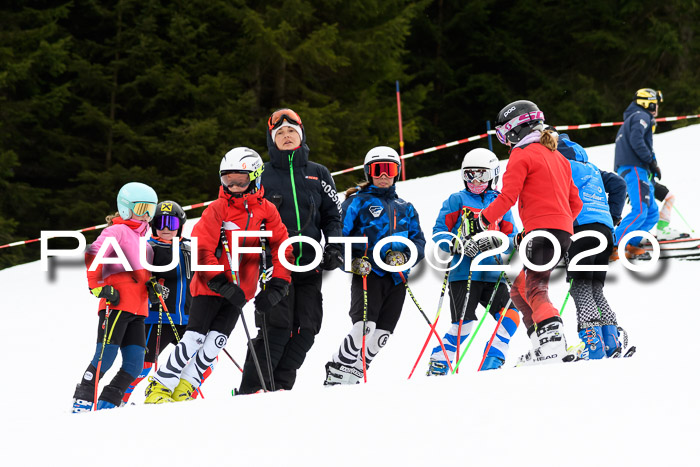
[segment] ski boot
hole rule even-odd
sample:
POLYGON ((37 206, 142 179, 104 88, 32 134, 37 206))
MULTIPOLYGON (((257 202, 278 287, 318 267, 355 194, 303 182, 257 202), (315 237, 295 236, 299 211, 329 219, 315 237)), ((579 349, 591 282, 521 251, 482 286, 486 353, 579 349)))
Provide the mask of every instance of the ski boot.
POLYGON ((447 375, 449 371, 449 367, 445 361, 440 361, 431 359, 429 362, 429 367, 426 374, 428 377, 433 375, 438 376, 447 375))
POLYGON ((143 404, 156 404, 174 402, 172 395, 172 391, 170 390, 153 377, 149 377, 149 384, 146 389, 145 393, 146 397, 143 404))
POLYGON ((608 358, 615 358, 619 357, 622 351, 622 346, 619 339, 619 333, 617 325, 610 324, 602 326, 602 340, 604 345, 605 353, 608 358))
POLYGON ((191 383, 184 379, 181 379, 176 387, 172 392, 172 399, 176 402, 181 401, 185 401, 194 399, 193 394, 196 390, 191 383))
POLYGON ((96 405, 96 410, 111 409, 118 407, 112 403, 105 400, 98 400, 97 407, 96 405))
POLYGON ((92 411, 93 406, 93 402, 87 400, 74 398, 73 401, 72 413, 77 413, 88 412, 92 411))
POLYGON ((559 363, 568 355, 566 341, 563 331, 563 324, 560 318, 557 316, 545 320, 537 324, 537 338, 539 342, 539 347, 535 350, 533 360, 536 363, 559 363))
POLYGON ((667 241, 676 240, 684 238, 688 238, 691 236, 687 233, 681 232, 667 225, 664 229, 659 230, 657 225, 657 230, 656 237, 658 241, 667 241))
POLYGON ((587 355, 587 359, 601 359, 606 357, 605 347, 602 340, 603 336, 601 326, 597 325, 593 326, 585 327, 579 331, 578 335, 585 346, 587 355))
POLYGON ((492 356, 487 356, 484 360, 480 371, 491 370, 498 369, 502 367, 504 363, 504 360, 498 357, 492 356))
POLYGON ((651 260, 651 256, 645 249, 639 246, 635 246, 628 243, 625 248, 625 255, 627 259, 651 260))
POLYGON ((364 376, 362 370, 334 362, 328 362, 326 365, 326 378, 323 384, 329 386, 343 384, 359 384, 363 377, 364 376))

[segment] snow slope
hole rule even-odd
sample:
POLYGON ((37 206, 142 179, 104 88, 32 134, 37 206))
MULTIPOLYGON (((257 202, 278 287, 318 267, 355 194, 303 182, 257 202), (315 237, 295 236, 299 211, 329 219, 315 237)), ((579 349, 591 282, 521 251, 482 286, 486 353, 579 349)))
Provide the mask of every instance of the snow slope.
MULTIPOLYGON (((3 396, 0 400, 3 434, 0 438, 0 465, 211 465, 440 465, 447 462, 457 465, 697 465, 700 406, 696 395, 695 330, 700 328, 700 320, 694 288, 700 269, 698 262, 664 261, 643 275, 624 269, 619 262, 612 265, 605 293, 638 351, 633 358, 512 369, 515 359, 528 349, 529 341, 521 328, 513 339, 506 370, 476 373, 482 350, 494 329, 494 321, 488 316, 456 377, 425 378, 427 353, 410 382, 406 379, 429 329, 408 296, 396 332, 372 366, 367 386, 323 388, 324 366, 349 329, 349 276, 339 271, 327 273, 324 280, 325 322, 292 391, 233 398, 230 394, 240 381, 240 372, 224 355, 203 388, 205 400, 159 406, 142 406, 144 384, 131 397, 136 405, 117 410, 75 415, 69 414, 72 393, 94 350, 97 301, 87 293, 82 261, 61 260, 51 273, 42 272, 38 261, 0 271, 0 309, 4 316, 0 331, 0 349, 5 369, 3 396)), ((700 191, 695 179, 700 163, 694 155, 700 125, 657 135, 655 145, 665 182, 677 196, 677 206, 692 226, 700 226, 700 215, 695 207, 700 191)), ((398 184, 399 194, 417 206, 425 233, 430 234, 439 207, 448 194, 463 187, 457 170, 398 184)), ((412 290, 431 320, 435 314, 443 274, 424 265, 409 279, 412 290)), ((613 145, 589 148, 590 159, 602 169, 612 170, 613 145)), ((226 348, 242 365, 245 355, 245 340, 240 321, 226 348)), ((560 307, 567 292, 562 270, 554 273, 549 296, 560 307)), ((563 315, 569 344, 576 340, 575 307, 571 299, 563 315)), ((438 331, 445 332, 449 319, 447 299, 438 331)), ((688 230, 676 214, 672 226, 688 230)), ((252 323, 252 309, 247 308, 248 323, 252 323)), ((160 357, 163 363, 172 346, 160 357)), ((518 267, 509 272, 514 279, 518 267)))

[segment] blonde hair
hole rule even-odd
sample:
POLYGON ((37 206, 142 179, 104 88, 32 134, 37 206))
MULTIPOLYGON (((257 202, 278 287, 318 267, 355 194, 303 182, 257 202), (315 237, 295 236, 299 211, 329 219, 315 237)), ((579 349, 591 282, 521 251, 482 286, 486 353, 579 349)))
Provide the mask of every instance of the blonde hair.
POLYGON ((348 188, 345 192, 346 199, 350 196, 365 188, 371 184, 367 181, 365 181, 359 183, 355 186, 348 188))
POLYGON ((120 217, 119 212, 114 212, 116 213, 108 215, 105 217, 105 221, 108 223, 108 227, 113 225, 113 221, 116 217, 120 217))
POLYGON ((543 130, 540 139, 540 143, 548 149, 553 152, 557 149, 557 145, 558 141, 555 132, 551 130, 543 130))

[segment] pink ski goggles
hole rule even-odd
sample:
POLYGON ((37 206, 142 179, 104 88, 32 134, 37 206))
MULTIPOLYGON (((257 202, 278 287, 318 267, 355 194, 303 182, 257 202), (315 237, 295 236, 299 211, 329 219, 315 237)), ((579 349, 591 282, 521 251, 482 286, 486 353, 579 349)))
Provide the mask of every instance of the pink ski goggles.
POLYGON ((506 134, 518 126, 531 121, 537 121, 539 120, 544 121, 544 115, 542 111, 533 111, 528 113, 523 114, 512 119, 508 122, 495 128, 496 135, 499 141, 503 144, 507 144, 506 134))

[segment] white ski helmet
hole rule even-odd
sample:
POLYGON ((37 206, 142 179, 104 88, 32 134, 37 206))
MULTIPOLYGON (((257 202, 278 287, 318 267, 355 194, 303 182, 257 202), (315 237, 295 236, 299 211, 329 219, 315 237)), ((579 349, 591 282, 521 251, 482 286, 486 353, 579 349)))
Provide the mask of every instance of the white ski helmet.
MULTIPOLYGON (((226 174, 235 173, 245 173, 249 174, 250 182, 248 189, 242 193, 236 193, 241 195, 243 194, 254 193, 259 190, 261 183, 261 175, 264 169, 264 165, 260 156, 255 150, 245 147, 238 147, 228 151, 222 159, 220 165, 220 177, 226 174)), ((225 191, 229 191, 227 187, 222 181, 225 191)))
POLYGON ((398 153, 392 148, 385 146, 379 146, 371 149, 366 155, 364 161, 364 171, 366 180, 371 183, 372 180, 370 172, 370 165, 376 162, 394 162, 397 166, 397 172, 394 176, 394 184, 401 170, 401 159, 398 153))
POLYGON ((468 190, 467 183, 478 183, 489 182, 489 189, 495 189, 500 173, 500 165, 497 156, 490 150, 483 148, 477 148, 468 152, 463 159, 461 167, 461 176, 468 190))
POLYGON ((155 211, 158 200, 156 192, 149 186, 139 182, 131 182, 122 186, 117 196, 117 205, 119 214, 122 219, 127 220, 131 218, 132 214, 141 215, 148 213, 151 218, 155 216, 155 211))

